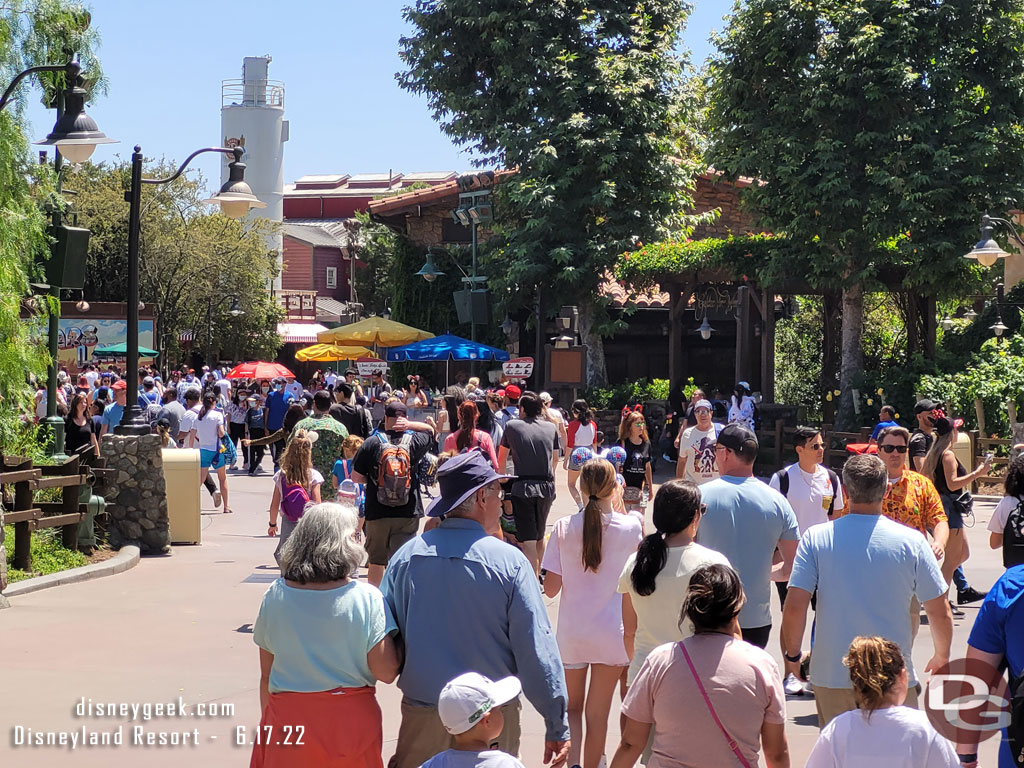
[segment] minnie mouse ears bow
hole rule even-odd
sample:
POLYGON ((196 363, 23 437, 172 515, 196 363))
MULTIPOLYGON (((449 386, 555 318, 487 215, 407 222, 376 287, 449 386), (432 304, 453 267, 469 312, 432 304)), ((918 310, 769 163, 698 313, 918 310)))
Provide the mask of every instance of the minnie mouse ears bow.
POLYGON ((621 417, 624 418, 629 414, 634 412, 643 414, 643 408, 642 404, 638 403, 631 409, 628 405, 623 408, 621 413, 621 417))

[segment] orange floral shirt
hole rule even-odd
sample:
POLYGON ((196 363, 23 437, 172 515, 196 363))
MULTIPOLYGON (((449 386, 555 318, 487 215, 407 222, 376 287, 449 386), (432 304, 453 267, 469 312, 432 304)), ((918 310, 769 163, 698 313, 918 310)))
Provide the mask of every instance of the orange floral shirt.
POLYGON ((883 501, 883 514, 892 520, 918 530, 925 534, 939 522, 947 521, 939 495, 933 483, 924 476, 911 470, 905 470, 899 481, 889 485, 883 501))

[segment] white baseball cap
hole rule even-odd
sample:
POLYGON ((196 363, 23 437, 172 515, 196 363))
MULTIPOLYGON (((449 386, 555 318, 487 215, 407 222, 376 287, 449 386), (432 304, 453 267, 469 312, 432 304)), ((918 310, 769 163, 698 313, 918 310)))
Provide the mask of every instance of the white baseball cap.
POLYGON ((461 675, 446 684, 439 695, 438 714, 446 730, 453 735, 464 733, 476 725, 482 717, 495 707, 506 703, 518 697, 523 689, 518 677, 510 676, 495 682, 476 672, 469 672, 461 675))

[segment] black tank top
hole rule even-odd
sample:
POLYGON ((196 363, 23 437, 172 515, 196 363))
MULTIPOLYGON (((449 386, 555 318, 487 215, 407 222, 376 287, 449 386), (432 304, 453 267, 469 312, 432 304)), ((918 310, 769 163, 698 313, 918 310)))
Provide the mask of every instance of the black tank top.
MULTIPOLYGON (((954 492, 949 489, 941 459, 935 470, 933 477, 933 481, 936 488, 940 495, 958 495, 960 491, 954 492)), ((957 458, 956 464, 957 466, 956 476, 960 477, 966 474, 966 470, 957 458)))

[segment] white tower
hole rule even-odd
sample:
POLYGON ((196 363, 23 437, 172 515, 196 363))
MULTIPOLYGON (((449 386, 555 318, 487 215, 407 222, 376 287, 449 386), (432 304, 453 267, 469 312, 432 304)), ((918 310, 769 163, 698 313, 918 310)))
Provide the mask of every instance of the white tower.
MULTIPOLYGON (((289 124, 284 118, 284 83, 267 79, 271 56, 262 57, 244 57, 242 79, 222 80, 222 131, 224 146, 231 147, 241 145, 245 151, 243 159, 246 165, 245 180, 259 199, 268 205, 265 209, 250 211, 249 216, 263 217, 279 223, 283 221, 283 169, 284 143, 288 140, 289 124)), ((268 236, 268 247, 277 251, 279 267, 282 262, 282 238, 280 234, 268 236)), ((225 156, 220 183, 227 181, 229 156, 225 156)), ((281 289, 280 274, 275 280, 274 289, 281 289)))

